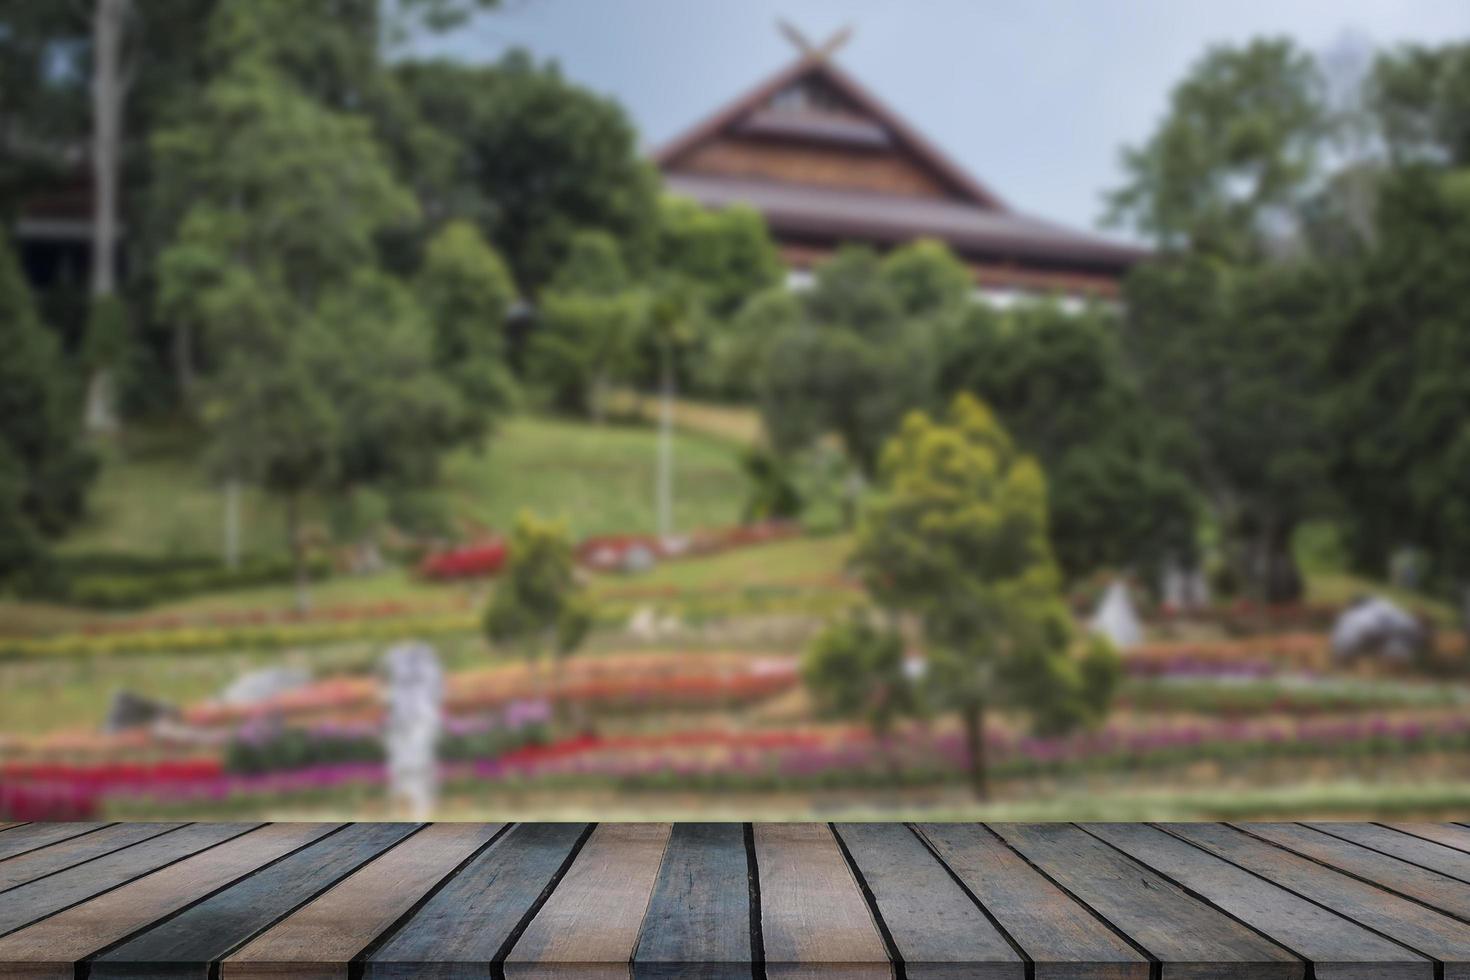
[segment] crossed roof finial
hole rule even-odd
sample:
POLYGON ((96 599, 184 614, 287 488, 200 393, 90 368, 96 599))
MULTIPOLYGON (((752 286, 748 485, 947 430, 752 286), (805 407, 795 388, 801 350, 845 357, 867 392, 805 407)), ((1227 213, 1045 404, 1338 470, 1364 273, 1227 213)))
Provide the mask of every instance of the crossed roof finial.
POLYGON ((819 45, 814 45, 802 31, 783 18, 778 20, 778 29, 804 56, 816 60, 825 60, 850 40, 853 34, 853 28, 849 25, 845 25, 832 34, 826 41, 819 45))

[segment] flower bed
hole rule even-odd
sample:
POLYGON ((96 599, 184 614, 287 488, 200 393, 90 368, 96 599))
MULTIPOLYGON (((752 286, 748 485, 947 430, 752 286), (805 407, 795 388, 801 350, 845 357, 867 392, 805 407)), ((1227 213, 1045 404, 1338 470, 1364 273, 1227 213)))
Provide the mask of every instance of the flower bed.
POLYGON ((799 523, 787 521, 770 521, 724 528, 697 530, 687 535, 665 538, 650 534, 601 535, 587 538, 578 545, 576 552, 578 560, 589 568, 602 571, 619 571, 627 569, 633 554, 640 552, 650 559, 659 561, 714 554, 736 548, 799 537, 803 531, 799 523))
POLYGON ((425 558, 418 568, 420 576, 431 581, 452 581, 470 578, 485 578, 494 576, 502 570, 508 558, 508 547, 503 539, 496 538, 491 540, 432 554, 425 558))

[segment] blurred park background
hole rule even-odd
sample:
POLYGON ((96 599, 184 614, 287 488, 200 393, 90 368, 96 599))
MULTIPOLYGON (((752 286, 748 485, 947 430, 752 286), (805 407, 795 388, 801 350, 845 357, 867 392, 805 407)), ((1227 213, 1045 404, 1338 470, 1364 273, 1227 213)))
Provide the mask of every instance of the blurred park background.
MULTIPOLYGON (((843 59, 864 46, 916 64, 925 50, 862 26, 871 5, 791 4, 784 64, 753 59, 745 80, 651 145, 634 111, 535 50, 476 52, 476 41, 557 0, 3 0, 0 20, 0 818, 788 818, 841 815, 1053 819, 1454 815, 1470 803, 1470 26, 1429 39, 1344 33, 1327 45, 1242 24, 1228 39, 1208 38, 1151 98, 1148 128, 1118 146, 1085 218, 1008 195, 978 161, 948 155, 990 122, 965 114, 918 129, 881 77, 858 79, 843 59), (802 34, 802 15, 843 24, 834 34, 802 34)), ((984 5, 915 6, 912 21, 936 37, 984 28, 984 5)), ((989 140, 1011 169, 1058 119, 1037 117, 989 140)), ((982 66, 953 65, 951 86, 995 85, 982 66)), ((691 70, 692 29, 664 84, 691 70)), ((629 64, 662 57, 653 44, 610 59, 629 64)), ((629 0, 632 26, 665 8, 629 0)), ((1026 73, 1003 80, 1025 103, 1026 73)))

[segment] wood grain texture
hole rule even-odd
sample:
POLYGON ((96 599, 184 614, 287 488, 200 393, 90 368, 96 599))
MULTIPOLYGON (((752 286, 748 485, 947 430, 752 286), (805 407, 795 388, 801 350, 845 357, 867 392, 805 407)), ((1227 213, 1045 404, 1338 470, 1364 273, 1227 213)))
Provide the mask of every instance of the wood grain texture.
POLYGON ((1233 828, 1217 824, 1173 823, 1160 825, 1164 829, 1276 883, 1360 923, 1392 937, 1423 954, 1443 962, 1447 980, 1465 980, 1470 977, 1470 928, 1450 917, 1255 838, 1233 828))
POLYGON ((49 970, 62 969, 70 977, 73 964, 255 870, 329 833, 335 825, 311 824, 273 824, 236 837, 0 939, 0 964, 49 970))
POLYGON ((639 943, 633 957, 634 980, 750 980, 752 952, 749 866, 743 824, 698 823, 674 825, 644 920, 639 943))
POLYGON ((6 934, 61 910, 103 893, 172 863, 255 829, 260 824, 232 823, 228 824, 193 824, 103 856, 86 863, 12 889, 0 901, 0 934, 6 934))
POLYGON ((1306 967, 1299 959, 1221 913, 1190 897, 1187 893, 1078 828, 1069 825, 992 824, 992 829, 1060 884, 1162 962, 1164 979, 1176 978, 1302 978, 1306 967))
POLYGON ((506 980, 543 980, 547 978, 630 977, 630 963, 672 828, 671 824, 599 824, 553 893, 537 914, 503 963, 506 980))
POLYGON ((1322 980, 1434 980, 1434 963, 1282 888, 1267 883, 1244 869, 1156 828, 1135 824, 1087 824, 1082 827, 1239 920, 1313 963, 1316 976, 1322 980))
POLYGON ((350 825, 319 840, 201 902, 96 959, 90 968, 93 980, 113 978, 195 978, 207 980, 210 963, 225 956, 282 917, 415 831, 417 824, 365 823, 350 825))
POLYGON ((906 976, 920 980, 952 980, 1000 978, 1024 979, 1024 960, 907 825, 890 823, 837 824, 836 829, 871 896, 905 966, 906 976))
POLYGON ((182 827, 181 823, 129 823, 110 826, 10 858, 0 863, 0 893, 57 872, 182 827))
POLYGON ((363 867, 224 960, 220 970, 225 979, 347 977, 349 963, 452 872, 495 836, 504 824, 436 824, 425 828, 363 867))
POLYGON ((1385 825, 1398 831, 1442 844, 1463 851, 1470 852, 1470 829, 1459 825, 1421 822, 1396 822, 1385 825))
POLYGON ((964 883, 1033 961, 1036 980, 1147 980, 1150 969, 1149 961, 1111 931, 1107 926, 1031 867, 982 824, 923 824, 917 828, 960 880, 964 883))
POLYGON ((20 854, 92 832, 108 825, 100 822, 78 822, 74 823, 32 823, 15 825, 0 837, 0 861, 20 854))
POLYGON ((888 953, 863 896, 829 828, 819 824, 758 824, 753 828, 758 870, 766 975, 770 978, 887 978, 893 975, 888 953))
POLYGON ((1429 841, 1395 830, 1370 824, 1333 822, 1335 823, 1310 823, 1306 825, 1325 833, 1347 840, 1462 881, 1470 882, 1470 854, 1442 844, 1429 841))
POLYGON ((1302 825, 1273 823, 1240 825, 1243 830, 1325 864, 1367 879, 1381 886, 1434 907, 1466 921, 1470 921, 1470 885, 1455 879, 1302 825))
POLYGON ((584 824, 533 823, 517 825, 469 863, 367 960, 364 975, 372 980, 445 980, 486 976, 491 963, 504 953, 507 942, 562 869, 588 827, 584 824))

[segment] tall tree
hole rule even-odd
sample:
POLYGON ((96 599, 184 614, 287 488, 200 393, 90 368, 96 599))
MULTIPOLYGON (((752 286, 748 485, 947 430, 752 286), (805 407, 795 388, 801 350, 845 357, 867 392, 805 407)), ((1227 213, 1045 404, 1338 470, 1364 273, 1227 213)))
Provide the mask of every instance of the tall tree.
POLYGON ((706 210, 688 199, 666 196, 660 200, 658 216, 658 241, 656 263, 661 271, 680 275, 699 286, 710 313, 719 319, 730 316, 750 297, 781 282, 783 267, 761 214, 743 204, 717 211, 706 210))

